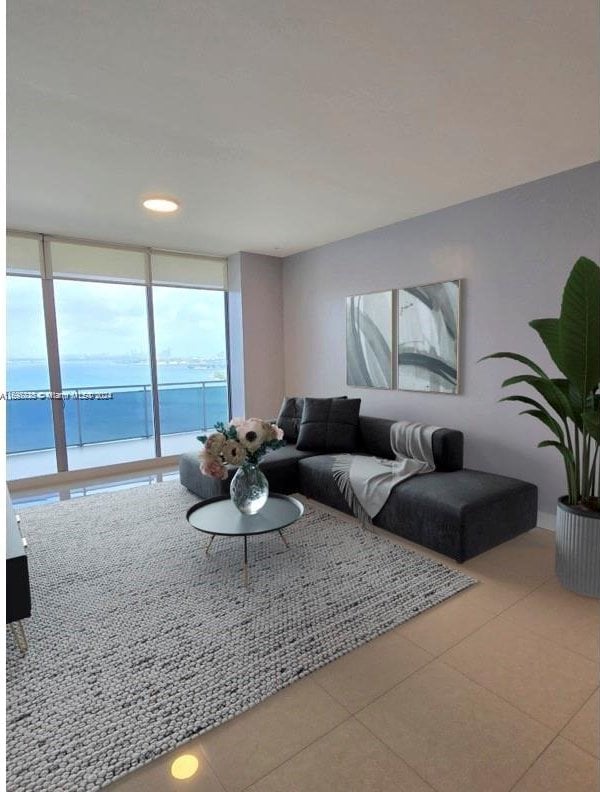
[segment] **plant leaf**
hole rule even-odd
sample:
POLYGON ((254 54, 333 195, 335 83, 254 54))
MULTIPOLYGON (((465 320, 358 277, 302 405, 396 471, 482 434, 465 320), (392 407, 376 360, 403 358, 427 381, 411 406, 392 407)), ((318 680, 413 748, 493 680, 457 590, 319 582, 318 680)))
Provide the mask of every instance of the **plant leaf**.
POLYGON ((600 269, 596 263, 582 256, 576 262, 569 276, 563 292, 560 321, 560 350, 561 370, 584 396, 596 391, 600 378, 600 269))
POLYGON ((541 403, 532 398, 526 396, 516 395, 511 395, 499 399, 499 402, 510 401, 519 402, 530 405, 540 410, 544 410, 545 408, 541 403))
POLYGON ((551 440, 547 440, 539 442, 537 448, 552 447, 557 448, 569 464, 574 465, 575 461, 573 452, 567 447, 563 444, 557 441, 551 440))
POLYGON ((525 383, 534 388, 548 403, 552 409, 554 409, 561 418, 569 417, 574 420, 574 416, 571 404, 568 398, 556 384, 552 380, 547 377, 539 377, 527 374, 522 374, 507 379, 502 383, 502 387, 506 387, 514 384, 525 383))
MULTIPOLYGON (((523 403, 531 406, 546 416, 548 420, 554 422, 558 427, 562 437, 562 427, 557 423, 553 417, 541 403, 527 396, 515 395, 504 397, 499 400, 500 402, 505 401, 511 401, 523 403)), ((518 414, 529 414, 534 415, 534 410, 530 411, 523 411, 518 414)), ((549 425, 545 420, 544 422, 549 425)), ((535 417, 540 417, 536 415, 535 417)))
POLYGON ((503 358, 517 361, 529 367, 537 374, 541 376, 547 376, 543 370, 534 362, 525 356, 516 353, 506 352, 500 352, 487 355, 481 358, 478 362, 490 359, 496 359, 503 358))
POLYGON ((583 428, 582 417, 583 401, 581 395, 575 387, 566 379, 552 379, 552 382, 560 389, 571 404, 572 413, 571 418, 579 429, 583 428))
POLYGON ((558 437, 560 443, 564 445, 564 433, 562 428, 558 422, 544 410, 525 410, 519 413, 521 415, 531 415, 539 420, 554 434, 558 437))
POLYGON ((563 369, 560 354, 560 321, 556 318, 546 318, 534 320, 529 322, 530 326, 537 331, 542 341, 546 347, 552 359, 561 372, 565 373, 563 369))
POLYGON ((595 410, 590 410, 582 412, 582 418, 583 424, 586 430, 597 443, 600 443, 600 412, 595 410))

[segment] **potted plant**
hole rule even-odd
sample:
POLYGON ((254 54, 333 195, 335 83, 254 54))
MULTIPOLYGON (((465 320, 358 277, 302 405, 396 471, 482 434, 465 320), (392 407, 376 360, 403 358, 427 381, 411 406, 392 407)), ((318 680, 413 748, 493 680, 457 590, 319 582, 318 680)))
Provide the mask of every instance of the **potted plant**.
POLYGON ((518 395, 507 396, 500 400, 524 403, 528 408, 519 413, 532 416, 543 423, 554 437, 540 442, 538 447, 552 447, 560 453, 564 462, 568 494, 558 499, 556 529, 556 573, 565 587, 584 595, 600 597, 600 393, 600 269, 596 263, 582 256, 575 263, 563 291, 560 317, 534 320, 528 324, 536 330, 563 377, 549 377, 541 367, 523 355, 505 352, 490 355, 485 358, 508 358, 527 366, 530 371, 508 378, 502 383, 503 387, 522 383, 531 386, 541 399, 518 395))

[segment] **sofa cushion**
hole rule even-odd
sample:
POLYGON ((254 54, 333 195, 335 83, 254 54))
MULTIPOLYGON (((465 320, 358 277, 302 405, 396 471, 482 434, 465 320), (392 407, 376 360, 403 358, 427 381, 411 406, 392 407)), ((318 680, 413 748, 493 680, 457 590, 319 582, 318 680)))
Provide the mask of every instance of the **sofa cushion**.
POLYGON ((280 448, 269 452, 262 458, 259 464, 269 483, 270 490, 277 493, 290 494, 298 491, 298 464, 299 460, 309 457, 312 452, 304 452, 300 450, 293 444, 288 444, 280 448))
POLYGON ((304 451, 339 452, 351 452, 356 449, 358 438, 360 399, 318 399, 306 397, 304 401, 304 406, 297 444, 298 449, 304 451))
MULTIPOLYGON (((390 439, 390 430, 394 420, 364 416, 360 416, 359 423, 359 445, 360 451, 372 456, 387 458, 393 458, 393 454, 390 439)), ((432 448, 436 470, 449 472, 462 469, 463 463, 463 434, 458 431, 444 428, 440 428, 433 433, 432 440, 432 448)))
MULTIPOLYGON (((284 397, 276 423, 284 432, 285 440, 289 443, 296 443, 298 439, 299 428, 302 418, 304 402, 304 397, 284 397)), ((347 399, 346 395, 332 398, 336 399, 347 399)))

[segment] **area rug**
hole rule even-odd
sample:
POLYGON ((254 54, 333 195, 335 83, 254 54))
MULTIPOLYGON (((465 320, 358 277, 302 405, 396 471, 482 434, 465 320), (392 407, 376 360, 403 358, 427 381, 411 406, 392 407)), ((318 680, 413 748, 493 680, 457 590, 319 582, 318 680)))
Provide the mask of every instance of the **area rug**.
POLYGON ((8 789, 20 792, 82 792, 99 788, 204 731, 213 728, 316 669, 473 584, 473 579, 342 519, 310 508, 301 520, 286 530, 288 550, 277 533, 249 538, 250 586, 245 589, 241 576, 242 540, 218 536, 206 556, 207 537, 187 525, 185 511, 196 499, 176 481, 95 495, 22 511, 22 528, 28 538, 33 614, 26 624, 30 648, 23 658, 8 639, 7 724, 8 789))

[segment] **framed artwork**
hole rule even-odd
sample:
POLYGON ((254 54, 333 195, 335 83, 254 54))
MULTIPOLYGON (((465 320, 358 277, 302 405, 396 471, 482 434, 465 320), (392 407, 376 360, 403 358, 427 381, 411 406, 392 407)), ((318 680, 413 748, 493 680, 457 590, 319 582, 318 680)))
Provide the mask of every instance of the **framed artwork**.
POLYGON ((459 391, 458 361, 459 341, 460 279, 398 290, 397 360, 398 364, 398 389, 403 390, 422 391, 455 394, 459 391))
POLYGON ((393 353, 393 312, 392 305, 393 295, 392 291, 386 291, 346 297, 346 334, 347 384, 350 386, 388 389, 392 388, 393 367, 392 363, 393 353))

